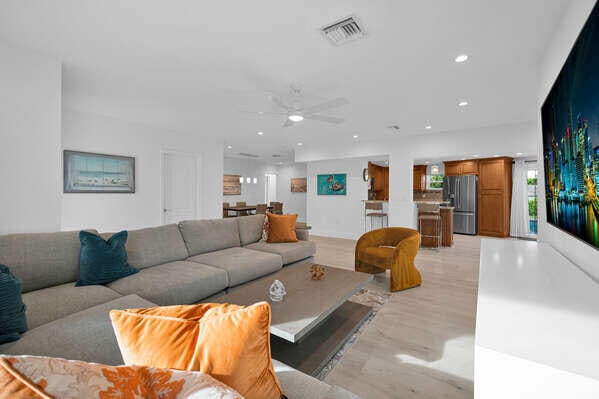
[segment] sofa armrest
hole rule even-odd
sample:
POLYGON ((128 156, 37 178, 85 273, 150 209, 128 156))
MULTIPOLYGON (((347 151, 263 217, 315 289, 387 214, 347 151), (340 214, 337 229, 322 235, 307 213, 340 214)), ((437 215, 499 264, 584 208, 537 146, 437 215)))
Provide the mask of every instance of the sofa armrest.
POLYGON ((295 230, 298 240, 307 241, 309 241, 309 230, 305 229, 297 229, 295 230))

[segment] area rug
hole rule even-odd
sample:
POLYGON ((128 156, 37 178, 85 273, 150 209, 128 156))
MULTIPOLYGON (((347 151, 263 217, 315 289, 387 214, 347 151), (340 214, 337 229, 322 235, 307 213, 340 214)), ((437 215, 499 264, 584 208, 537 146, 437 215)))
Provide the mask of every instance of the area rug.
POLYGON ((387 292, 369 289, 362 289, 348 300, 350 301, 372 307, 372 314, 364 320, 364 321, 341 348, 337 352, 315 377, 323 381, 330 372, 331 372, 362 333, 379 311, 389 300, 391 293, 387 292))

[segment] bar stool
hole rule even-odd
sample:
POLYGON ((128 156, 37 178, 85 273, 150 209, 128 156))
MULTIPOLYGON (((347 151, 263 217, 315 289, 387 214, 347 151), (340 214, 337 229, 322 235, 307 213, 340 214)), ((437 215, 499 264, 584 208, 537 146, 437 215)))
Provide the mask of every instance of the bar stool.
POLYGON ((421 204, 419 207, 419 213, 418 217, 419 231, 421 235, 421 247, 439 248, 441 246, 442 238, 442 221, 438 204, 421 204))
POLYGON ((223 218, 227 218, 230 217, 229 211, 226 209, 224 208, 228 208, 230 206, 229 202, 223 202, 223 218))
POLYGON ((381 222, 380 223, 381 228, 385 227, 385 221, 388 228, 388 214, 383 211, 383 203, 379 202, 365 201, 365 222, 364 220, 365 227, 365 231, 367 224, 367 218, 370 217, 370 230, 372 230, 373 223, 373 219, 379 218, 381 222), (375 211, 373 212, 368 212, 368 210, 375 211))
POLYGON ((257 204, 255 213, 258 214, 262 214, 266 215, 267 211, 267 204, 257 204))

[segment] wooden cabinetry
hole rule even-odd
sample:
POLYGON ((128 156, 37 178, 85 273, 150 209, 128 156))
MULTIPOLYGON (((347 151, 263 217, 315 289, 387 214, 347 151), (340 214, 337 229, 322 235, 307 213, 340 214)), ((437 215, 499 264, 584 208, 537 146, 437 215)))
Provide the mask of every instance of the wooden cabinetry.
POLYGON ((488 236, 505 237, 509 236, 510 230, 511 197, 512 185, 512 158, 504 157, 500 158, 483 159, 478 162, 479 175, 478 206, 478 226, 479 234, 488 236))
POLYGON ((426 191, 426 172, 427 168, 426 165, 415 165, 413 171, 413 191, 426 191))
POLYGON ((485 159, 453 161, 444 162, 446 176, 469 175, 474 174, 478 175, 478 233, 482 235, 500 237, 509 237, 510 223, 512 180, 512 158, 506 157, 498 157, 485 159))
POLYGON ((465 160, 461 161, 450 161, 444 162, 445 168, 445 175, 449 176, 478 174, 478 160, 465 160))
POLYGON ((368 162, 368 168, 369 176, 374 183, 370 190, 374 195, 372 199, 377 200, 382 200, 387 201, 389 198, 389 167, 381 166, 368 162))

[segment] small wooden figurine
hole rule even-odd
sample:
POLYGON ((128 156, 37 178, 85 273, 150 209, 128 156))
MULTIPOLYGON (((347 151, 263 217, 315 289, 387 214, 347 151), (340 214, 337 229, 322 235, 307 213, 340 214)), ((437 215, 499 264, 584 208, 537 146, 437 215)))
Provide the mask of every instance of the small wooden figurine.
POLYGON ((320 265, 315 264, 311 266, 309 270, 312 274, 312 279, 315 280, 321 280, 325 273, 324 272, 324 267, 320 265))

